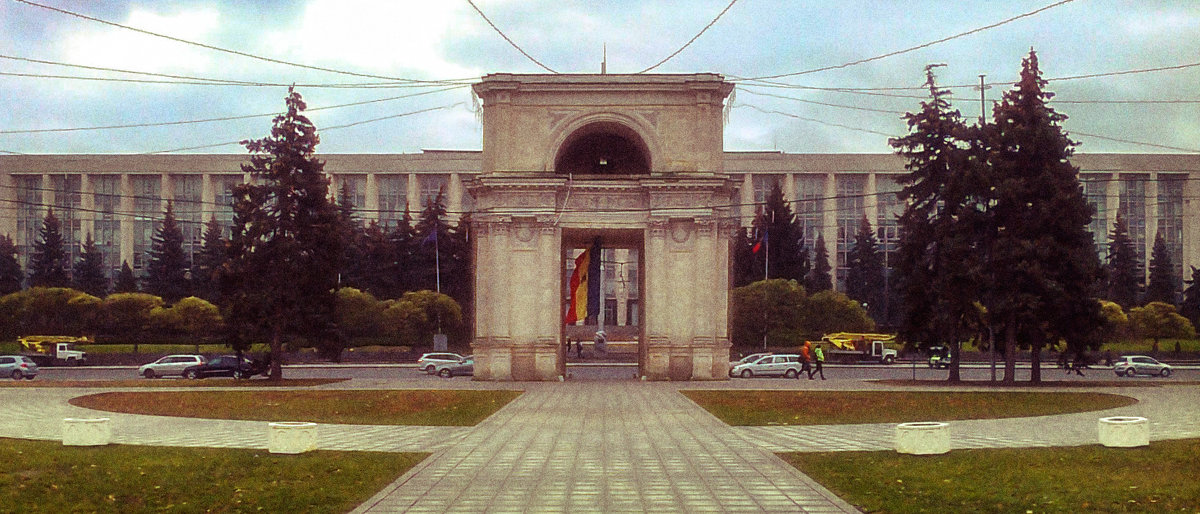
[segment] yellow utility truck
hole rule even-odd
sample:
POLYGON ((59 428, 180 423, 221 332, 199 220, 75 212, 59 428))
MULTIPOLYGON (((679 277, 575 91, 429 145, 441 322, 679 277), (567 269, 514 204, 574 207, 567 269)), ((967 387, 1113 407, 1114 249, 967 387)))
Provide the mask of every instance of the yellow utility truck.
POLYGON ((879 362, 885 364, 893 364, 899 356, 896 349, 887 347, 889 343, 894 343, 896 336, 892 334, 838 332, 829 334, 822 337, 822 341, 826 346, 825 356, 830 362, 847 363, 870 362, 879 362))
POLYGON ((23 355, 30 357, 40 366, 50 366, 58 364, 64 364, 68 366, 76 366, 82 364, 86 359, 86 352, 75 348, 75 344, 88 344, 92 341, 86 337, 62 336, 26 336, 18 339, 24 350, 23 355))

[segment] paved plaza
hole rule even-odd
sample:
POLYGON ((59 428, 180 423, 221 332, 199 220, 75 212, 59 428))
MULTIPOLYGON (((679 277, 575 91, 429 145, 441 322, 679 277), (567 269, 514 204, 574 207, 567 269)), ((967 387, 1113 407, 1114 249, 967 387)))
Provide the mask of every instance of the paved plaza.
MULTIPOLYGON (((681 383, 625 381, 570 381, 563 383, 483 383, 456 379, 440 383, 443 387, 481 389, 522 389, 526 393, 475 427, 439 427, 320 425, 318 445, 322 450, 427 451, 433 454, 359 507, 356 512, 841 512, 855 510, 773 454, 784 451, 878 450, 892 448, 895 425, 728 427, 679 393, 680 389, 745 388, 772 389, 895 389, 868 381, 741 380, 717 383, 681 383)), ((115 443, 147 445, 266 448, 267 423, 102 413, 71 406, 67 400, 99 390, 51 388, 0 388, 0 402, 9 407, 0 425, 0 437, 60 439, 62 417, 109 417, 112 423, 115 443)), ((1101 388, 1096 390, 1138 398, 1137 404, 1105 411, 1042 417, 951 422, 954 448, 1066 446, 1097 443, 1096 419, 1114 415, 1149 417, 1152 440, 1200 436, 1200 386, 1169 385, 1162 387, 1101 388)), ((319 387, 324 388, 393 389, 419 387, 403 380, 355 380, 319 387)))

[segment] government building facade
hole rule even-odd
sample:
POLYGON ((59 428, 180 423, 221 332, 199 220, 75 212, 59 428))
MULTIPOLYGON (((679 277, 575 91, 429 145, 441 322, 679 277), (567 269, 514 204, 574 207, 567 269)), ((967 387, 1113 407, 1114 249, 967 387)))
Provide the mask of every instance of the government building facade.
MULTIPOLYGON (((824 236, 840 289, 846 269, 846 255, 862 217, 869 219, 887 259, 898 243, 897 216, 904 207, 896 197, 905 162, 894 154, 797 154, 774 151, 730 152, 723 149, 721 107, 733 86, 718 75, 491 75, 474 86, 484 105, 482 150, 428 150, 413 154, 322 154, 333 192, 347 191, 361 219, 391 227, 441 193, 452 217, 471 212, 476 268, 475 350, 479 380, 552 380, 564 374, 562 309, 573 258, 596 240, 608 250, 604 262, 603 318, 638 341, 639 373, 651 379, 723 379, 728 361, 728 247, 737 228, 749 226, 772 186, 779 184, 802 225, 807 245, 824 236)), ((142 276, 154 231, 170 201, 184 231, 186 252, 199 252, 203 223, 213 217, 226 228, 231 223, 230 188, 250 178, 239 169, 247 154, 193 155, 0 155, 0 233, 11 236, 25 265, 48 208, 60 218, 73 263, 89 233, 102 250, 112 277, 126 261, 142 276)), ((1117 213, 1124 217, 1143 263, 1148 261, 1156 234, 1162 233, 1179 276, 1200 262, 1200 154, 1088 154, 1074 155, 1087 201, 1097 209, 1091 228, 1102 256, 1117 213)))

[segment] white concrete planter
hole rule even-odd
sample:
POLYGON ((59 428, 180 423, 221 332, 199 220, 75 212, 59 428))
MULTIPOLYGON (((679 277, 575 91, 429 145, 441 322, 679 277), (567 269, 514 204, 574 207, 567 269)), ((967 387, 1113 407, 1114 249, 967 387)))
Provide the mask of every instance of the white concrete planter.
POLYGON ((108 418, 63 418, 62 429, 63 446, 100 446, 110 444, 112 436, 112 429, 108 418))
POLYGON ((317 449, 317 424, 306 422, 270 422, 269 426, 268 441, 268 449, 270 453, 287 454, 296 454, 303 453, 317 449))
POLYGON ((1141 417, 1108 417, 1099 419, 1098 426, 1099 443, 1107 447, 1137 447, 1149 445, 1149 426, 1147 418, 1141 417))
POLYGON ((895 445, 897 453, 920 455, 943 454, 950 451, 950 433, 948 423, 940 422, 915 422, 899 424, 896 428, 895 445))

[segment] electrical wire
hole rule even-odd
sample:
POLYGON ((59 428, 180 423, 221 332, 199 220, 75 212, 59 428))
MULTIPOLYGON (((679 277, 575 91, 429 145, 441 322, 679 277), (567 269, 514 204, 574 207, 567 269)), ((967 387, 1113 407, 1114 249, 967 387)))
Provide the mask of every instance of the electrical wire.
POLYGON ((781 111, 765 109, 754 105, 739 102, 734 104, 733 108, 745 107, 767 114, 774 114, 819 124, 836 127, 861 132, 885 136, 891 138, 895 138, 900 137, 891 134, 864 128, 851 126, 808 117, 801 116, 781 111))
POLYGON ((675 57, 687 48, 700 37, 729 11, 738 0, 731 0, 729 4, 711 21, 694 36, 681 47, 657 63, 647 68, 636 73, 643 74, 655 69, 675 57))
MULTIPOLYGON (((232 116, 212 118, 163 122, 67 128, 6 130, 0 130, 0 134, 22 134, 67 132, 154 127, 182 125, 226 121, 230 121, 277 116, 283 112, 257 114, 232 116)), ((463 85, 404 95, 329 106, 308 108, 304 112, 310 112, 371 104, 420 96, 464 88, 469 86, 463 85)))
POLYGON ((472 0, 467 0, 468 3, 492 29, 514 48, 524 56, 535 64, 551 73, 558 74, 558 72, 550 68, 533 57, 518 45, 502 31, 484 14, 482 10, 478 8, 472 0))
POLYGON ((1111 137, 1087 133, 1074 130, 1067 130, 1067 135, 1077 135, 1111 141, 1158 148, 1181 151, 1191 153, 1200 153, 1200 149, 1178 147, 1138 141, 1111 137))
POLYGON ((175 37, 125 25, 71 11, 33 2, 29 0, 14 0, 20 3, 87 20, 115 27, 184 44, 195 46, 207 49, 271 63, 324 72, 361 77, 413 83, 427 83, 440 84, 440 81, 432 81, 368 74, 315 66, 266 57, 175 37))
POLYGON ((1062 0, 1052 4, 988 25, 904 49, 872 57, 849 62, 843 64, 823 67, 797 72, 756 77, 747 80, 755 80, 772 79, 809 74, 837 69, 845 68, 907 53, 991 29, 1028 17, 1033 16, 1045 11, 1075 1, 1073 0, 1062 0))
POLYGON ((906 115, 907 111, 888 110, 880 109, 823 102, 761 92, 749 89, 745 86, 739 86, 743 92, 749 93, 753 95, 763 96, 800 102, 831 107, 887 114, 906 115))

